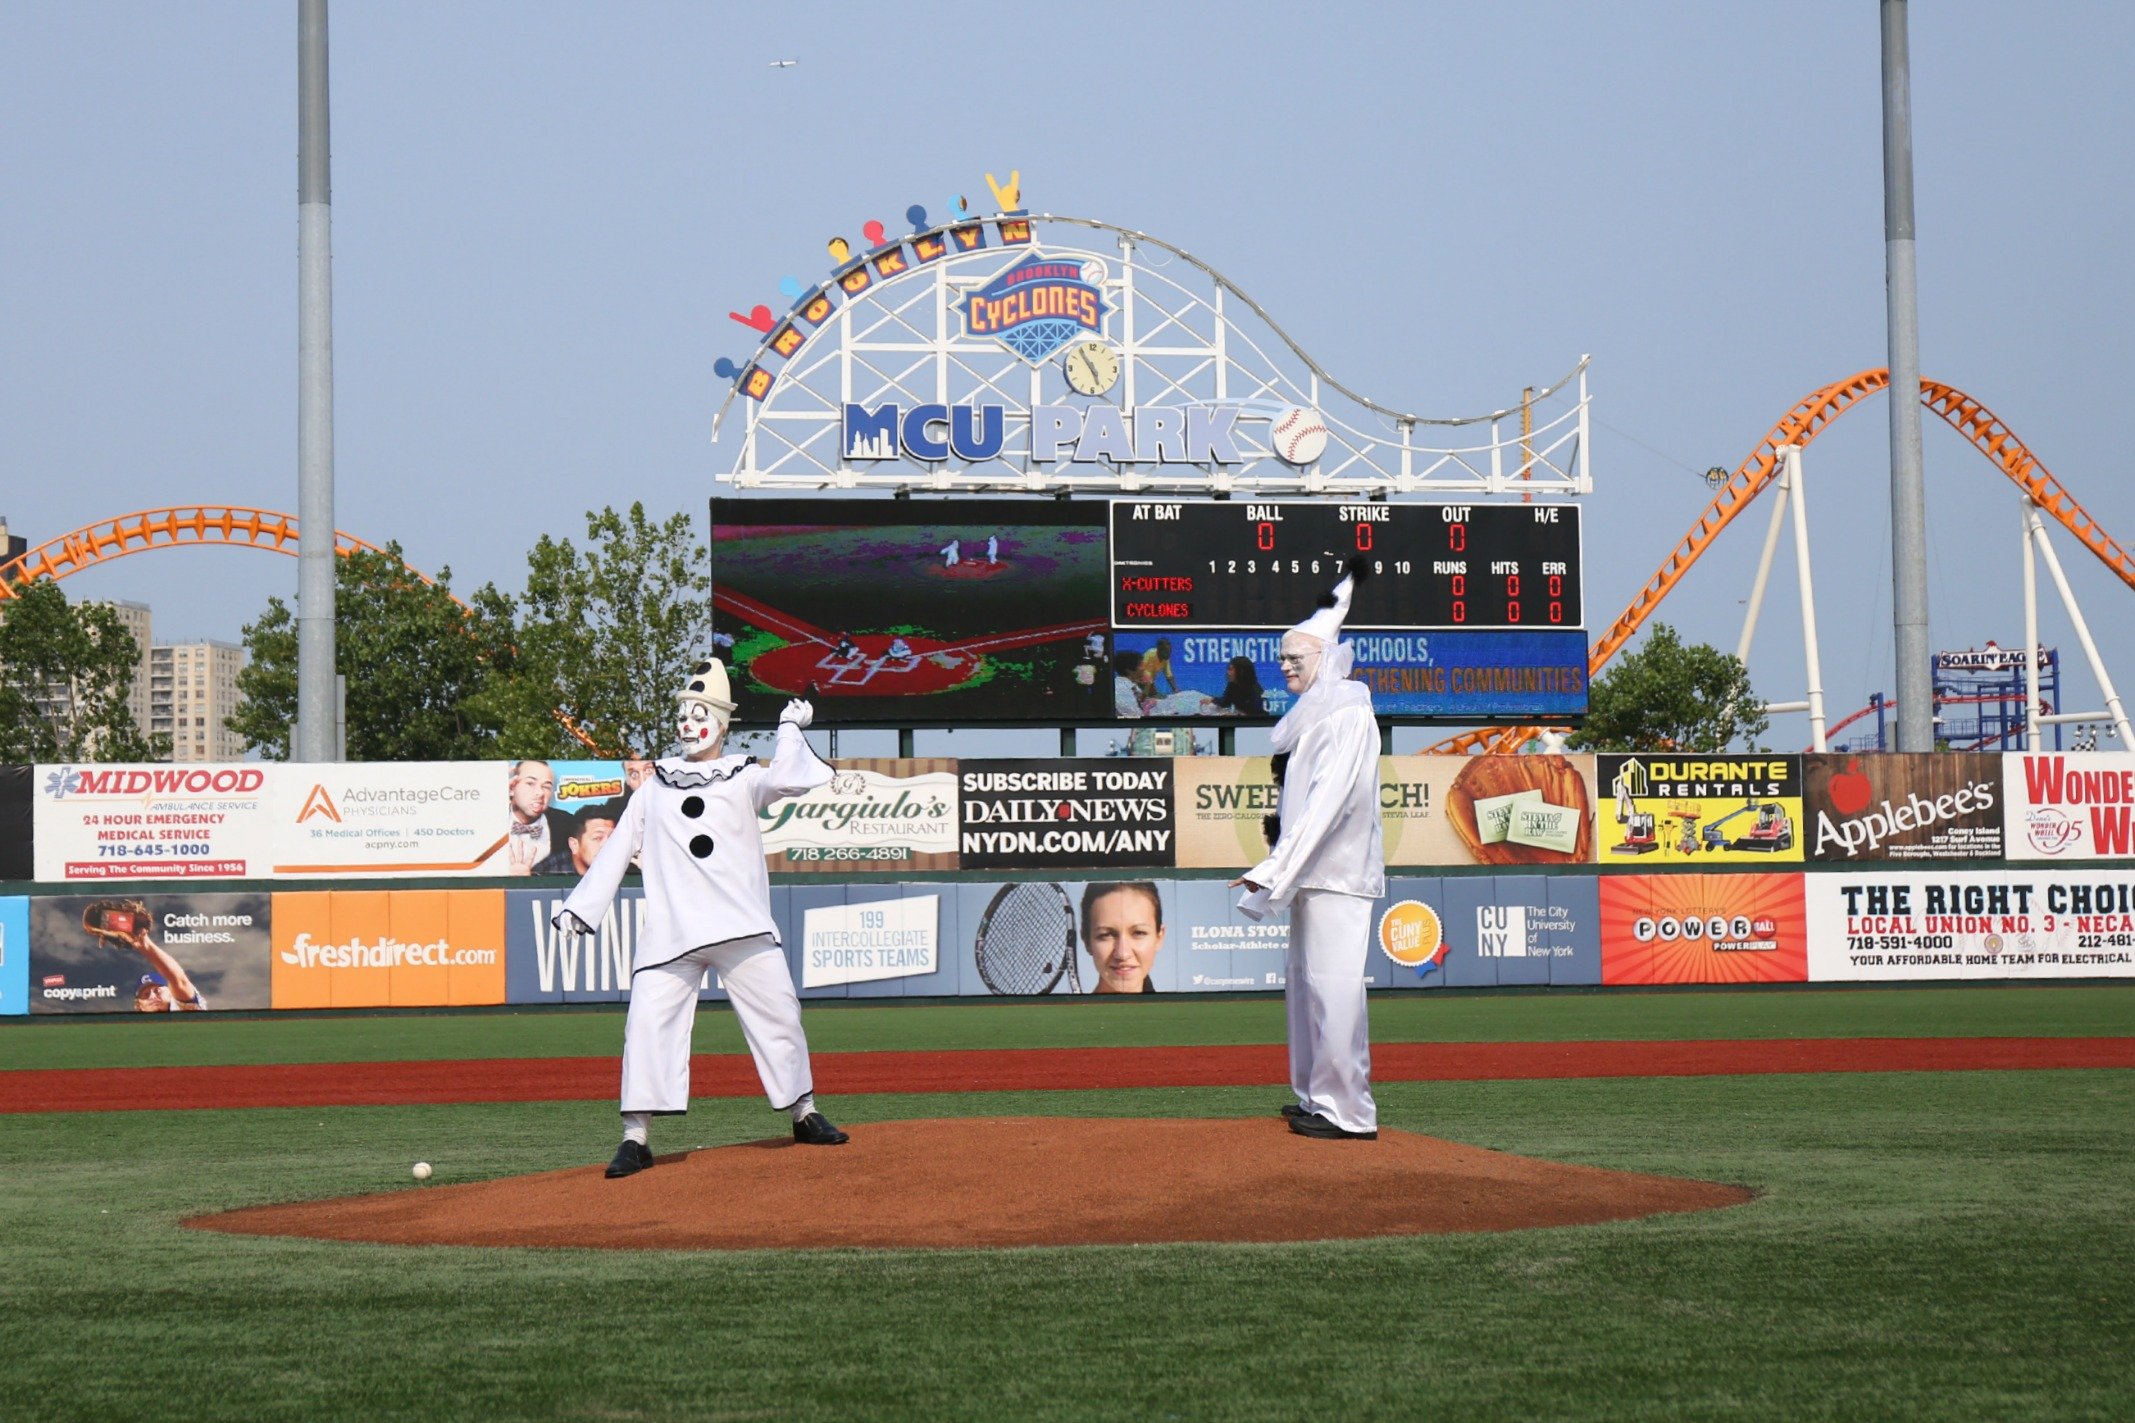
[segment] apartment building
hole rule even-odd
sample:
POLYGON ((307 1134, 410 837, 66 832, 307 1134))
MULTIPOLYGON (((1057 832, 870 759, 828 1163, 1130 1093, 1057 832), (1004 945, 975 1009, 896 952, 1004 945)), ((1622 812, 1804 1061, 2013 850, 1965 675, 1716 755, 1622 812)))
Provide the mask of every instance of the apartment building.
POLYGON ((245 665, 244 649, 233 643, 205 640, 152 646, 148 678, 148 715, 141 724, 152 734, 168 734, 171 739, 171 759, 176 762, 232 762, 244 759, 244 739, 224 726, 241 701, 236 678, 245 665))

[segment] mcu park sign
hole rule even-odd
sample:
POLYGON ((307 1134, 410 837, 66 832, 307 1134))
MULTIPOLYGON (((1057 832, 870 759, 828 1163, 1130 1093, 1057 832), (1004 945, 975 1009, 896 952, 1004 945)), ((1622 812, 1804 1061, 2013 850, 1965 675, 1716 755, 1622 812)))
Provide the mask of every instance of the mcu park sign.
MULTIPOLYGON (((1236 407, 1143 407, 1127 411, 1108 405, 1061 405, 1037 405, 1030 410, 1028 459, 1036 465, 1066 460, 1074 463, 1236 465, 1246 459, 1237 441, 1236 425, 1244 412, 1236 407)), ((843 408, 843 449, 849 462, 909 459, 930 464, 951 458, 975 464, 1002 457, 1006 444, 1007 411, 1005 406, 928 403, 905 408, 889 401, 874 408, 850 403, 843 408)))
POLYGON ((732 384, 713 426, 735 457, 722 480, 741 490, 881 489, 917 492, 1279 494, 1559 497, 1589 493, 1585 360, 1560 380, 1467 419, 1414 414, 1370 400, 1323 369, 1243 290, 1193 254, 1148 234, 1091 219, 1029 212, 1015 181, 993 187, 1003 210, 980 216, 959 197, 947 222, 911 206, 909 235, 866 223, 864 248, 833 238, 831 271, 811 285, 790 277, 778 285, 791 304, 729 313, 759 338, 745 362, 718 359, 713 369, 732 384), (738 440, 726 421, 742 414, 738 440))

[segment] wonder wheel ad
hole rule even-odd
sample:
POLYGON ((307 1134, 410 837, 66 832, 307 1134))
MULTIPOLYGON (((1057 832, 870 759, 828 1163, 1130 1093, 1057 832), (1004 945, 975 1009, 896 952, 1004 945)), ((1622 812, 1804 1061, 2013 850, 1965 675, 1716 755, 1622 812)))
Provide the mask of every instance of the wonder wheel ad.
POLYGON ((2124 860, 2135 852, 2135 760, 2135 752, 2076 754, 2010 754, 2002 757, 2007 823, 2007 857, 2013 860, 2085 861, 2124 860))
POLYGON ((1736 863, 1801 863, 1805 857, 1801 755, 1686 756, 1659 754, 1604 754, 1597 757, 1597 776, 1603 803, 1600 816, 1600 862, 1619 866, 1736 863))

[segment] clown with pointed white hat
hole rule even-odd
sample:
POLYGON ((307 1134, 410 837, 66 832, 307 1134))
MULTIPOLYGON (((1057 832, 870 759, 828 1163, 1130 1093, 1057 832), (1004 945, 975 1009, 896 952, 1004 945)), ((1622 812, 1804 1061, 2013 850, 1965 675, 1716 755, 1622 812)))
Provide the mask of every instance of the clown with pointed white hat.
POLYGON ((1289 910, 1286 992, 1289 1055, 1295 1103, 1282 1108, 1294 1133, 1321 1139, 1376 1139, 1378 1121, 1369 1082, 1369 1050, 1365 974, 1374 902, 1385 894, 1384 856, 1378 801, 1379 732, 1368 688, 1351 678, 1353 648, 1339 639, 1356 586, 1368 565, 1353 559, 1347 573, 1312 615, 1283 635, 1279 663, 1294 702, 1272 732, 1282 787, 1270 854, 1232 884, 1246 888, 1238 908, 1257 920, 1276 907, 1289 910))
POLYGON ((631 795, 612 834, 552 921, 558 929, 585 934, 609 913, 625 872, 635 858, 642 868, 646 899, 634 955, 621 1073, 624 1139, 606 1173, 610 1179, 631 1175, 653 1164, 649 1143, 649 1118, 687 1112, 691 1042, 699 985, 708 969, 716 972, 731 1002, 772 1106, 791 1115, 796 1141, 835 1146, 849 1139, 815 1109, 810 1064, 797 995, 772 916, 758 811, 831 780, 834 770, 815 755, 802 732, 813 718, 809 702, 790 700, 781 715, 769 767, 746 755, 722 755, 735 705, 724 665, 709 656, 696 664, 677 697, 680 755, 656 761, 652 776, 631 795))

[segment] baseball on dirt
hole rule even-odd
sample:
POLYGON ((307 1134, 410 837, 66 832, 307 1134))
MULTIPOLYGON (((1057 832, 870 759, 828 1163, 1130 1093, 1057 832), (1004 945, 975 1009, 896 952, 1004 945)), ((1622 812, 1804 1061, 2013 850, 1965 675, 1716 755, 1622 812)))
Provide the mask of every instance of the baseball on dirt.
POLYGON ((1299 466, 1308 465, 1319 459, 1327 444, 1327 430, 1317 411, 1306 407, 1289 407, 1271 423, 1270 434, 1271 447, 1276 455, 1288 463, 1299 466))
POLYGON ((412 1168, 412 1174, 415 1180, 419 1182, 428 1180, 432 1174, 432 1166, 427 1162, 418 1161, 412 1168))

